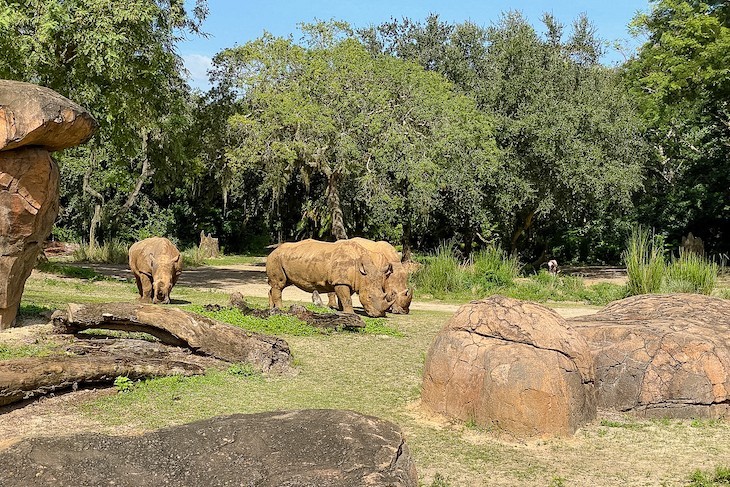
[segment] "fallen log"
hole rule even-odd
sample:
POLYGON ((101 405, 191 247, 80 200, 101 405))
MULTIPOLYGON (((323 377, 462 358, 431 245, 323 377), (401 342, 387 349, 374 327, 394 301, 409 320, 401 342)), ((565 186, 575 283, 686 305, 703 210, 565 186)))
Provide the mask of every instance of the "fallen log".
MULTIPOLYGON (((124 376, 133 379, 174 375, 187 376, 205 374, 205 364, 195 363, 183 358, 175 360, 175 352, 166 352, 162 349, 154 351, 149 346, 142 357, 134 351, 146 348, 140 344, 126 344, 127 352, 122 354, 117 346, 116 353, 111 353, 102 347, 95 351, 83 346, 72 345, 72 349, 85 355, 58 355, 42 357, 29 357, 0 361, 0 406, 68 389, 113 383, 117 377, 124 376)), ((158 347, 173 348, 158 344, 158 347)))
POLYGON ((341 330, 345 329, 350 330, 357 330, 364 329, 366 325, 361 317, 357 314, 341 313, 319 313, 308 310, 304 307, 299 305, 291 305, 288 310, 282 310, 277 308, 269 309, 256 309, 249 306, 241 294, 236 292, 232 294, 230 300, 231 306, 238 308, 245 315, 249 315, 261 318, 266 318, 278 315, 292 315, 314 327, 325 329, 341 330))
POLYGON ((53 331, 61 334, 74 333, 90 329, 105 329, 147 333, 156 337, 165 344, 187 347, 195 353, 209 356, 229 362, 247 362, 264 372, 289 370, 292 358, 287 342, 281 339, 251 332, 192 313, 175 308, 146 304, 123 303, 79 304, 70 303, 66 312, 56 311, 53 316, 53 331))

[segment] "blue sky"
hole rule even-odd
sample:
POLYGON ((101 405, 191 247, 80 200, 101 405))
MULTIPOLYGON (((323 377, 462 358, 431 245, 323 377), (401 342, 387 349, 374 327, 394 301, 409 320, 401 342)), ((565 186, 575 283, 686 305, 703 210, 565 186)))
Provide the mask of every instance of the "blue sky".
MULTIPOLYGON (((482 0, 453 1, 421 0, 371 0, 367 1, 329 0, 290 1, 284 0, 270 0, 261 3, 236 0, 208 0, 209 14, 203 26, 209 38, 194 38, 181 42, 178 48, 189 72, 191 86, 208 89, 206 72, 214 55, 225 48, 243 44, 258 37, 265 31, 282 37, 292 34, 298 39, 297 23, 331 19, 344 20, 357 27, 379 24, 390 19, 407 17, 421 21, 431 13, 439 14, 442 20, 457 23, 468 20, 479 25, 488 26, 497 21, 501 13, 510 10, 520 10, 532 24, 538 27, 543 12, 549 12, 568 27, 580 13, 586 13, 589 19, 596 27, 600 37, 609 41, 620 40, 634 48, 639 41, 632 39, 627 30, 627 25, 638 11, 648 11, 649 0, 482 0)), ((611 50, 602 61, 608 64, 622 62, 623 54, 611 50)), ((195 0, 186 0, 186 4, 193 4, 195 0)))

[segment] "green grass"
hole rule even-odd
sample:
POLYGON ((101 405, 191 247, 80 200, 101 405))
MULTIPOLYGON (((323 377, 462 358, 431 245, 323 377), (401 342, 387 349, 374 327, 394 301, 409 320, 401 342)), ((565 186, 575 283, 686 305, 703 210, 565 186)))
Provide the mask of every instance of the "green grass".
POLYGON ((50 355, 56 352, 56 348, 52 343, 35 345, 23 345, 17 346, 0 343, 0 360, 4 360, 27 357, 41 357, 50 355))
MULTIPOLYGON (((185 309, 217 320, 237 326, 249 331, 273 335, 296 336, 304 336, 327 335, 333 333, 333 331, 312 326, 292 315, 275 315, 264 319, 244 314, 236 308, 227 308, 216 311, 206 311, 203 306, 195 305, 185 306, 185 309)), ((366 326, 362 333, 376 335, 384 335, 398 337, 404 335, 387 324, 387 319, 363 317, 366 326)), ((318 312, 332 312, 328 309, 324 309, 313 306, 306 306, 318 312)), ((346 331, 343 333, 352 333, 346 331)))
POLYGON ((204 260, 205 265, 212 266, 246 265, 253 265, 262 264, 266 261, 264 256, 245 255, 223 255, 217 258, 208 258, 204 260))
POLYGON ((691 475, 689 484, 686 485, 689 487, 707 487, 726 486, 730 485, 730 467, 717 466, 713 473, 707 473, 697 470, 691 475))
POLYGON ((59 262, 48 261, 36 265, 36 269, 40 271, 66 277, 90 280, 101 280, 106 278, 103 275, 98 273, 92 269, 75 265, 59 263, 59 262))
POLYGON ((627 247, 623 254, 623 258, 627 268, 628 281, 627 288, 630 295, 653 293, 659 292, 663 282, 666 265, 664 253, 663 242, 660 236, 654 234, 639 226, 633 229, 627 243, 627 247))
POLYGON ((81 245, 73 254, 73 260, 77 262, 108 263, 113 264, 124 264, 128 263, 128 253, 129 245, 119 240, 115 239, 104 243, 102 246, 96 245, 81 245))
POLYGON ((664 290, 668 292, 698 293, 700 294, 711 295, 717 284, 718 278, 719 268, 717 264, 702 256, 692 252, 682 252, 679 257, 672 259, 666 270, 665 275, 664 290))

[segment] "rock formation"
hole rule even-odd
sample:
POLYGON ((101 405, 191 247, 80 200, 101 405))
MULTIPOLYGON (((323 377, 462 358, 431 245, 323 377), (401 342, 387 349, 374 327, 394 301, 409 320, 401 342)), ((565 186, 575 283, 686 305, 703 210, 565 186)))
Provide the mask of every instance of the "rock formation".
POLYGON ((465 421, 473 421, 486 428, 495 428, 520 437, 566 436, 572 434, 582 425, 596 416, 596 407, 593 363, 589 348, 584 339, 566 324, 565 320, 552 310, 540 305, 499 296, 494 296, 484 300, 472 302, 461 307, 436 337, 427 355, 424 374, 422 400, 425 406, 439 413, 465 421))
POLYGON ((610 304, 597 314, 573 318, 569 322, 587 341, 595 358, 599 407, 631 412, 648 417, 691 417, 730 418, 730 300, 694 294, 633 296, 610 304))
POLYGON ((415 465, 399 428, 390 422, 348 411, 327 410, 300 411, 228 416, 177 426, 138 436, 111 436, 92 434, 23 440, 0 453, 0 462, 7 467, 0 469, 0 485, 11 487, 29 486, 87 486, 108 485, 137 487, 198 486, 322 487, 418 487, 415 465))
POLYGON ((50 89, 22 82, 0 80, 0 206, 3 210, 0 214, 0 329, 9 328, 14 322, 25 282, 33 267, 58 213, 59 195, 59 174, 57 165, 48 153, 81 144, 90 138, 96 127, 96 122, 86 110, 50 89))

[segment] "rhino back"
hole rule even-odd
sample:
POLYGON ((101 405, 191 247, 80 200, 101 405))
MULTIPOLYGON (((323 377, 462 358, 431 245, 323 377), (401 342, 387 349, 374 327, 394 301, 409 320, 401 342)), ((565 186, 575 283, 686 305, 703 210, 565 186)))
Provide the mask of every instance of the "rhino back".
POLYGON ((292 284, 306 291, 331 292, 336 284, 347 284, 353 287, 355 278, 353 271, 357 271, 359 263, 359 256, 352 248, 339 246, 335 243, 323 242, 310 239, 299 242, 293 243, 284 243, 272 252, 267 260, 267 271, 270 281, 280 278, 277 272, 282 271, 288 284, 292 284))

